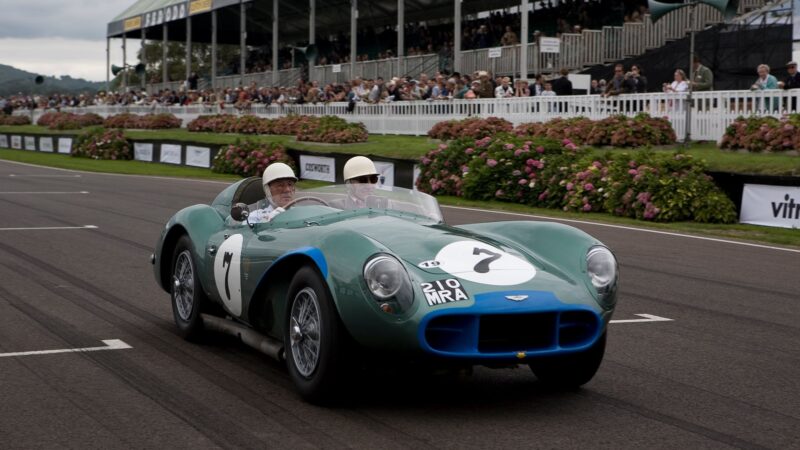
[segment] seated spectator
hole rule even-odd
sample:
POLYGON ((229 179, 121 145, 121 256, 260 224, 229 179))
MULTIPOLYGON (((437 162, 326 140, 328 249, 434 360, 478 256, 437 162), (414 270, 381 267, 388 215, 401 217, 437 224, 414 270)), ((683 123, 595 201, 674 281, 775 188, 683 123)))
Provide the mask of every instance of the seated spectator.
POLYGON ((603 93, 603 91, 598 80, 596 79, 592 79, 591 81, 589 94, 592 95, 599 95, 603 93))
POLYGON ((501 46, 510 46, 517 45, 519 42, 516 33, 512 30, 511 26, 506 26, 504 34, 501 39, 501 46))
POLYGON ((798 73, 797 68, 798 63, 794 61, 790 61, 786 66, 788 75, 783 84, 783 89, 787 90, 792 89, 796 89, 800 88, 800 73, 798 73))
POLYGON ((528 84, 527 80, 516 80, 515 95, 517 97, 527 97, 531 96, 531 93, 528 84))
POLYGON ((453 96, 454 99, 464 99, 466 94, 469 90, 466 85, 464 79, 459 77, 460 78, 456 78, 456 87, 455 92, 453 96))
POLYGON ((556 92, 553 89, 552 83, 547 81, 544 85, 544 89, 541 93, 540 96, 547 97, 553 96, 557 96, 556 92))
POLYGON ((473 80, 475 81, 472 81, 470 89, 465 93, 464 98, 467 99, 474 99, 479 98, 479 94, 478 94, 481 86, 481 82, 477 80, 473 80))
POLYGON ((757 67, 757 72, 759 76, 755 83, 751 86, 751 90, 769 90, 778 89, 778 83, 776 77, 770 74, 770 70, 769 66, 765 64, 762 64, 757 67))
POLYGON ((685 72, 680 69, 677 69, 674 74, 674 81, 670 84, 663 84, 663 91, 668 93, 673 92, 673 93, 684 92, 688 91, 689 87, 686 77, 685 72))
POLYGON ((645 76, 641 74, 641 69, 639 65, 633 64, 631 68, 630 76, 626 78, 627 85, 626 86, 625 93, 643 93, 647 92, 647 80, 645 76))
POLYGON ((604 97, 615 96, 623 94, 625 89, 624 66, 621 64, 616 64, 614 71, 614 75, 612 79, 608 82, 605 90, 603 94, 604 97))
POLYGON ((509 98, 514 96, 514 89, 510 85, 510 77, 505 77, 501 79, 501 83, 495 90, 495 98, 509 98))

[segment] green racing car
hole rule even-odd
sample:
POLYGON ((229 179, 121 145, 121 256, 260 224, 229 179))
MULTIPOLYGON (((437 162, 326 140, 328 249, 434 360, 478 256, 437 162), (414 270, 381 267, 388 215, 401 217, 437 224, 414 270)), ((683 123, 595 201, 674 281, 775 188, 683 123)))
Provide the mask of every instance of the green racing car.
POLYGON ((265 224, 248 222, 250 207, 264 201, 260 177, 241 180, 223 190, 210 205, 194 205, 177 212, 164 227, 151 259, 156 280, 171 296, 174 319, 182 336, 193 340, 209 329, 224 332, 277 359, 286 361, 290 377, 300 395, 312 402, 330 398, 348 369, 344 353, 375 351, 400 358, 468 367, 480 364, 495 368, 528 364, 539 380, 554 385, 573 387, 589 382, 599 368, 605 349, 607 327, 615 307, 619 267, 612 252, 599 241, 575 228, 551 222, 513 221, 451 226, 445 224, 437 201, 426 193, 394 187, 374 189, 365 207, 347 208, 347 185, 335 185, 299 191, 285 211, 265 224))

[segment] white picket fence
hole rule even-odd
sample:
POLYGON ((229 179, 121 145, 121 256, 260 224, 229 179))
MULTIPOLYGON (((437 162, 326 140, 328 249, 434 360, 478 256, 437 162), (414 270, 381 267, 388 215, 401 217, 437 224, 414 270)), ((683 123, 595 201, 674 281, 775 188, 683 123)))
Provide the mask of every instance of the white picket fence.
MULTIPOLYGON (((583 116, 595 120, 619 114, 631 117, 641 113, 668 118, 681 141, 685 133, 688 100, 686 93, 647 93, 604 98, 596 95, 555 97, 527 97, 523 98, 400 102, 374 104, 358 103, 351 113, 346 103, 287 105, 253 105, 249 110, 240 111, 229 105, 222 109, 217 105, 169 106, 96 106, 84 108, 66 108, 61 111, 92 112, 105 116, 126 112, 138 114, 169 112, 182 119, 185 124, 201 115, 222 113, 233 114, 251 114, 263 117, 279 117, 292 114, 321 116, 326 115, 339 116, 351 122, 363 122, 371 134, 424 135, 438 122, 473 117, 497 117, 507 119, 515 125, 533 122, 543 122, 559 117, 566 118, 583 116)), ((797 106, 800 101, 800 90, 774 91, 723 91, 697 92, 693 94, 691 117, 691 139, 719 141, 728 127, 738 116, 769 116, 780 117, 785 114, 797 112, 797 106)), ((32 112, 20 111, 16 114, 31 114, 34 124, 44 111, 36 109, 32 112)))

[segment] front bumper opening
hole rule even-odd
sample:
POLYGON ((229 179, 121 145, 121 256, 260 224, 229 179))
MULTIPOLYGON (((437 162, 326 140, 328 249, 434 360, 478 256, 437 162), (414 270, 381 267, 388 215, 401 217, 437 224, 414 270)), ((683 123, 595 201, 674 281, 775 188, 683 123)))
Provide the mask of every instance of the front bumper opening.
POLYGON ((472 357, 513 356, 522 351, 527 355, 580 348, 592 344, 597 337, 600 324, 600 318, 591 311, 575 310, 509 314, 477 314, 471 315, 459 314, 438 316, 430 320, 426 326, 424 335, 427 345, 436 353, 472 357))

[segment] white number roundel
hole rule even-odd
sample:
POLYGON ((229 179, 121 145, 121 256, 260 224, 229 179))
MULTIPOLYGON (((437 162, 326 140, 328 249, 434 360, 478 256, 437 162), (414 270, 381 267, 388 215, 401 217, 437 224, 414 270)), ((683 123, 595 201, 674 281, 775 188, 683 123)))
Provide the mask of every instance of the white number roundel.
POLYGON ((536 274, 535 267, 523 259, 505 252, 498 248, 481 242, 469 240, 451 243, 440 250, 434 260, 440 263, 439 268, 459 278, 478 283, 490 285, 505 286, 517 285, 531 280, 536 274))
POLYGON ((242 309, 241 278, 241 255, 243 243, 243 237, 240 233, 231 236, 220 245, 214 261, 214 277, 217 290, 226 308, 232 314, 240 317, 242 309))

